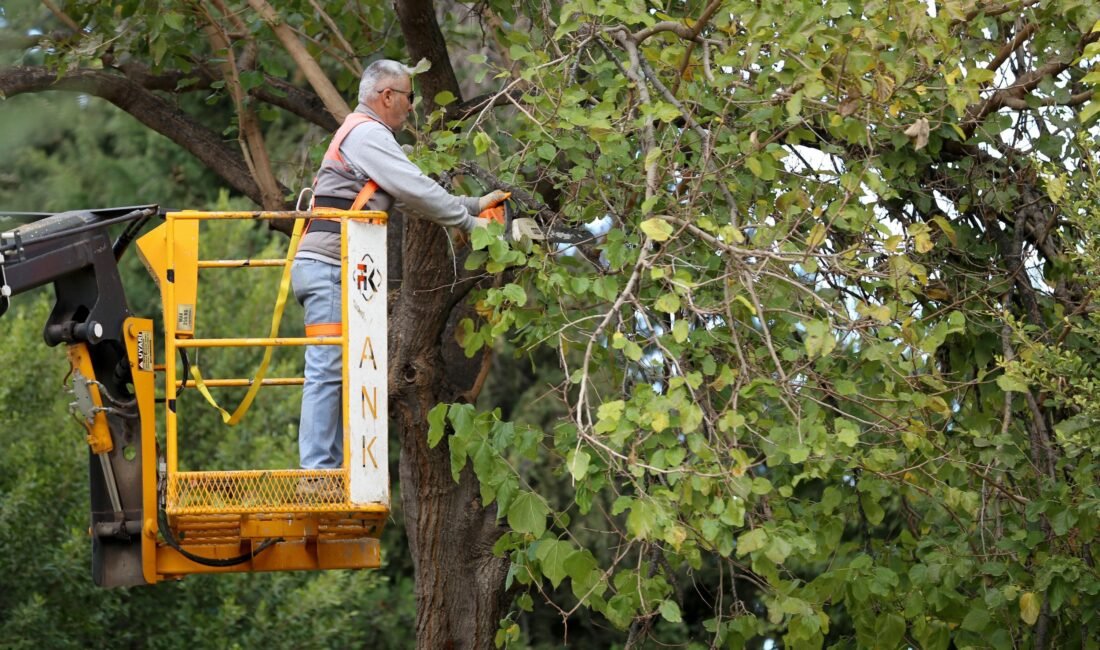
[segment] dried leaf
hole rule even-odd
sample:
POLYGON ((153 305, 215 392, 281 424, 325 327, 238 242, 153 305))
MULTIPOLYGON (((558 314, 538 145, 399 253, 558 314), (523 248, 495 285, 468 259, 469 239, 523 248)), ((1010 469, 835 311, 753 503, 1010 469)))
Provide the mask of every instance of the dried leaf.
POLYGON ((856 112, 860 104, 859 100, 860 98, 856 96, 849 96, 840 103, 838 107, 838 114, 842 117, 846 117, 850 116, 856 112))
POLYGON ((928 120, 922 117, 907 128, 904 133, 911 141, 915 150, 921 150, 927 145, 930 130, 928 120))
POLYGON ((874 94, 877 101, 882 102, 889 100, 893 95, 896 84, 895 80, 888 75, 880 74, 875 77, 876 85, 874 94))

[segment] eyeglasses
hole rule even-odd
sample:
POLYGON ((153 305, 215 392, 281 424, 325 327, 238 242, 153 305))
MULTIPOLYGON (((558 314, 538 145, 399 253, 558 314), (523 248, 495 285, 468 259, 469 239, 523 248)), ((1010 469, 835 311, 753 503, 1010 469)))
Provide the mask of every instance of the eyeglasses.
POLYGON ((405 91, 400 90, 389 87, 389 88, 381 89, 383 90, 378 92, 384 92, 385 90, 389 90, 406 95, 410 104, 414 102, 415 98, 415 90, 405 91))

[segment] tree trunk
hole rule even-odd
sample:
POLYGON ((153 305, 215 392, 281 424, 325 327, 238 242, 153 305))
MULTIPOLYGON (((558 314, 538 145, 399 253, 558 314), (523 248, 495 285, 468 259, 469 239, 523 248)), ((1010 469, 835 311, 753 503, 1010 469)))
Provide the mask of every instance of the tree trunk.
POLYGON ((433 450, 427 444, 427 412, 439 402, 455 401, 477 381, 479 367, 489 361, 484 356, 472 364, 449 365, 443 348, 456 345, 448 323, 469 289, 469 282, 456 284, 444 229, 423 220, 409 220, 406 225, 403 275, 405 280, 392 305, 390 319, 390 367, 391 409, 401 435, 400 484, 405 526, 414 565, 417 603, 417 647, 422 648, 471 649, 493 647, 494 635, 504 607, 504 581, 508 567, 507 559, 494 557, 491 548, 505 530, 497 524, 495 507, 486 509, 481 504, 477 480, 468 466, 457 484, 452 477, 450 456, 446 439, 433 450))
MULTIPOLYGON (((446 438, 433 450, 427 444, 427 413, 435 404, 475 398, 481 369, 490 361, 486 353, 471 360, 450 352, 457 348, 453 333, 457 318, 452 317, 471 287, 469 282, 459 282, 454 270, 463 268, 462 259, 452 261, 445 230, 429 222, 412 219, 404 223, 403 285, 390 312, 390 369, 391 407, 401 435, 400 488, 409 548, 414 564, 417 606, 417 647, 428 649, 461 649, 492 648, 495 632, 504 607, 508 559, 493 557, 492 547, 505 530, 497 524, 495 507, 482 508, 477 480, 468 466, 455 483, 446 438)), ((426 110, 432 110, 434 96, 445 89, 461 100, 461 94, 431 0, 398 0, 395 5, 412 65, 424 56, 431 61, 431 69, 415 79, 426 110)))

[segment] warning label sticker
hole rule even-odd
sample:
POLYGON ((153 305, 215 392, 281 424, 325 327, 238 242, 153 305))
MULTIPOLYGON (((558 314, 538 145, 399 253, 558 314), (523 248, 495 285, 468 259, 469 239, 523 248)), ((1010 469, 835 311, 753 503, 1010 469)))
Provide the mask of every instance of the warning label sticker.
POLYGON ((177 307, 177 323, 176 328, 177 332, 193 332, 194 326, 193 316, 194 316, 194 304, 179 304, 177 307))

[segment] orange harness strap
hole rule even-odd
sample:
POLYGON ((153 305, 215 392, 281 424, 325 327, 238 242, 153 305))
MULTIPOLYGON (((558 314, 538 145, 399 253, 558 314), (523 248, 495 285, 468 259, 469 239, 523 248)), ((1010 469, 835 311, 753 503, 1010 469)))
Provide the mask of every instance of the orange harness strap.
MULTIPOLYGON (((359 113, 350 113, 333 137, 324 156, 325 161, 339 164, 347 168, 340 151, 343 142, 353 129, 364 123, 376 121, 372 117, 359 113)), ((349 209, 353 211, 362 210, 370 199, 378 189, 377 183, 372 180, 368 180, 358 193, 349 209)), ((314 208, 310 207, 316 212, 337 211, 343 210, 331 208, 314 208)), ((335 219, 325 219, 329 221, 339 221, 335 219)))
POLYGON ((342 325, 339 321, 335 323, 325 323, 307 324, 305 327, 305 333, 307 337, 333 337, 342 335, 342 325))

